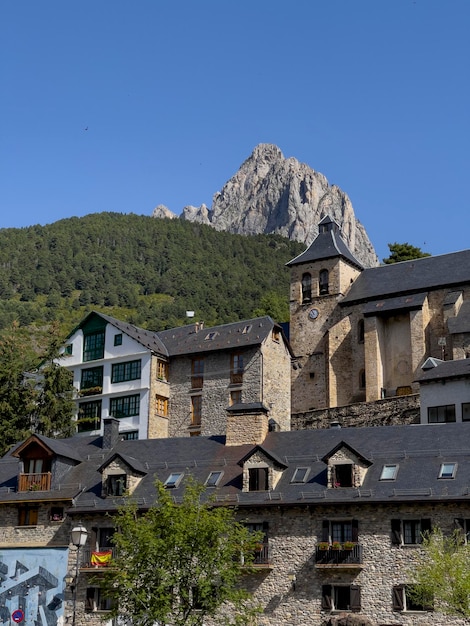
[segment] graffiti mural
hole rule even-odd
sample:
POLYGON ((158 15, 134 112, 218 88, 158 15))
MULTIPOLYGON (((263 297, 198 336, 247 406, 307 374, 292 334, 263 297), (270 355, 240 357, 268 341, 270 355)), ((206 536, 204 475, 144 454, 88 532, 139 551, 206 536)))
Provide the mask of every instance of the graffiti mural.
POLYGON ((63 622, 64 606, 64 580, 67 570, 68 549, 47 548, 0 549, 0 624, 9 625, 18 622, 20 626, 55 626, 63 622))

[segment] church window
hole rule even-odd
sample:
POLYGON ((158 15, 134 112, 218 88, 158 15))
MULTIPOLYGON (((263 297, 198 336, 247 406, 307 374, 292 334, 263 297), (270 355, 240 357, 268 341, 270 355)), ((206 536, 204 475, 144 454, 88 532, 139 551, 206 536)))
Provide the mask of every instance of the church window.
POLYGON ((365 371, 363 368, 359 373, 359 385, 360 389, 365 389, 366 385, 366 378, 365 371))
POLYGON ((364 321, 362 318, 358 323, 358 343, 364 343, 365 332, 364 329, 364 321))
POLYGON ((324 269, 320 271, 319 276, 319 291, 320 295, 324 295, 329 293, 329 274, 328 270, 324 269))
POLYGON ((307 303, 311 301, 312 295, 312 281, 310 273, 304 273, 302 276, 302 303, 307 303))

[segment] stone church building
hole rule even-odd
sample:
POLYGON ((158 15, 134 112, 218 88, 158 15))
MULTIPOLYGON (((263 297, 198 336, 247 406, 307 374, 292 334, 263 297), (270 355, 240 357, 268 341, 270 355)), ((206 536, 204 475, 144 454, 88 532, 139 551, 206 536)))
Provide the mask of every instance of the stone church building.
POLYGON ((338 224, 326 215, 319 224, 319 233, 308 249, 287 264, 291 271, 290 304, 290 341, 295 357, 292 373, 292 413, 300 413, 321 408, 343 406, 354 403, 415 393, 420 389, 416 380, 426 359, 432 357, 448 360, 470 357, 470 250, 365 269, 348 248, 341 236, 338 224))

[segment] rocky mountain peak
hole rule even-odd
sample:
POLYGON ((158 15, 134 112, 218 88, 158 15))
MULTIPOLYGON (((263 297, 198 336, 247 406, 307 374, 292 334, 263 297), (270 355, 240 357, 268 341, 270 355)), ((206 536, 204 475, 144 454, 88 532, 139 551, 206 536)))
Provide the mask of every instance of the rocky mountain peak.
MULTIPOLYGON (((272 144, 259 144, 238 170, 213 197, 211 209, 205 205, 184 207, 181 218, 210 225, 217 229, 245 235, 276 233, 309 245, 318 233, 318 224, 325 215, 330 215, 340 226, 343 238, 354 255, 367 268, 378 264, 377 256, 364 228, 356 218, 350 199, 338 186, 329 184, 325 176, 292 157, 286 159, 278 147, 272 144)), ((168 215, 166 207, 158 206, 152 214, 156 217, 171 217, 176 214, 168 215)))

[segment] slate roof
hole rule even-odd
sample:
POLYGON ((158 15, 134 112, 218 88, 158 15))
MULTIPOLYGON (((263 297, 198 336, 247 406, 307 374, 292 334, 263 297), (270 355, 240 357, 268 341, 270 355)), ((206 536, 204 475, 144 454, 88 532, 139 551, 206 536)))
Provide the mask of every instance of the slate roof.
POLYGON ((167 348, 170 357, 219 350, 234 349, 244 347, 260 345, 269 337, 274 328, 278 329, 287 343, 281 326, 277 324, 268 316, 211 327, 205 327, 201 328, 196 324, 187 325, 159 332, 158 336, 167 348))
POLYGON ((363 269, 363 265, 356 259, 347 246, 341 236, 338 224, 332 220, 328 215, 320 223, 320 225, 327 225, 330 227, 326 232, 321 230, 317 236, 306 250, 286 264, 288 266, 293 266, 319 260, 325 260, 330 258, 341 257, 345 259, 359 269, 363 269))
MULTIPOLYGON (((114 454, 141 460, 146 472, 131 497, 144 509, 155 501, 154 476, 165 482, 170 473, 180 471, 194 476, 198 481, 205 482, 211 471, 222 471, 223 475, 215 491, 217 503, 242 507, 280 505, 287 506, 378 503, 470 501, 470 460, 468 452, 470 440, 470 423, 454 423, 358 428, 335 428, 322 430, 269 432, 260 448, 286 466, 273 491, 242 492, 242 469, 238 463, 256 449, 254 445, 226 446, 224 437, 206 437, 120 441, 111 452, 101 449, 101 438, 78 437, 66 440, 82 456, 83 462, 71 468, 59 491, 19 493, 7 490, 16 484, 18 464, 9 454, 0 461, 0 502, 35 500, 71 499, 70 513, 75 515, 113 511, 123 502, 123 498, 101 497, 101 480, 100 467, 114 454), (324 459, 343 443, 371 462, 360 488, 327 488, 327 468, 324 459), (457 462, 457 471, 454 479, 438 479, 442 462, 457 462), (384 464, 397 464, 399 469, 395 480, 379 480, 384 464), (309 467, 306 483, 291 483, 296 467, 309 467)), ((171 492, 177 501, 182 496, 184 480, 171 492)))
POLYGON ((146 330, 116 319, 100 312, 91 312, 69 336, 86 324, 91 315, 99 316, 117 329, 126 334, 154 353, 168 357, 212 351, 260 345, 270 334, 275 327, 283 337, 289 351, 293 354, 282 327, 267 316, 210 327, 199 324, 192 324, 157 332, 146 330))
POLYGON ((447 254, 427 257, 419 259, 364 269, 351 286, 350 290, 341 302, 342 306, 358 302, 392 297, 398 295, 410 294, 470 283, 470 250, 447 254))
POLYGON ((465 359, 461 359, 445 361, 438 361, 438 364, 434 367, 426 370, 416 378, 419 383, 425 383, 433 381, 440 381, 448 379, 465 377, 463 378, 470 378, 470 358, 465 359))

